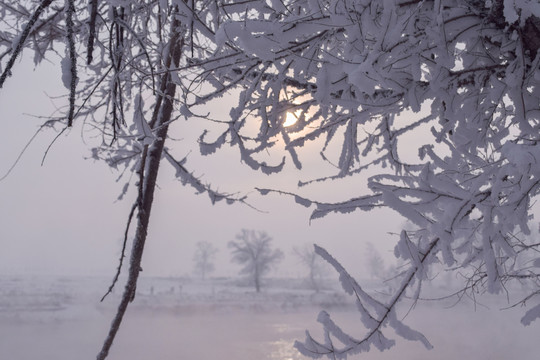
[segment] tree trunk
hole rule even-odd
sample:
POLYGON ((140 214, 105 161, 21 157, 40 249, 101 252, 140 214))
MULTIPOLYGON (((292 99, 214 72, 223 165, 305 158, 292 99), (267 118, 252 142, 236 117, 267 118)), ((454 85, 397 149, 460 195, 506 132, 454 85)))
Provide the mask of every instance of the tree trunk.
MULTIPOLYGON (((142 169, 143 178, 141 183, 138 207, 137 228, 131 252, 130 264, 127 283, 115 317, 111 325, 108 335, 96 360, 104 360, 107 356, 126 311, 129 303, 134 299, 138 277, 141 270, 141 262, 146 239, 158 172, 165 142, 167 138, 168 126, 173 110, 173 101, 177 85, 172 82, 170 73, 165 73, 161 80, 160 92, 157 96, 154 112, 155 117, 151 124, 153 129, 156 129, 156 138, 150 146, 143 154, 142 169), (143 155, 147 154, 145 160, 143 155)), ((171 26, 171 35, 166 63, 168 68, 178 68, 183 43, 183 39, 178 32, 180 23, 175 18, 171 26)))
POLYGON ((260 291, 260 276, 258 271, 256 268, 254 275, 254 279, 256 291, 258 294, 260 291))

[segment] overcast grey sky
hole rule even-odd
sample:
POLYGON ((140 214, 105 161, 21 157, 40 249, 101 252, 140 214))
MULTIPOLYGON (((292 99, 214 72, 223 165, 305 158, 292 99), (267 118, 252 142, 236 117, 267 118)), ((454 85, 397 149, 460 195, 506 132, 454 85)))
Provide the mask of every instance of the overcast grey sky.
MULTIPOLYGON (((146 275, 183 275, 191 273, 193 266, 192 258, 196 241, 211 240, 219 249, 214 275, 234 275, 239 267, 231 264, 227 243, 243 228, 266 230, 274 239, 275 245, 285 251, 286 259, 278 274, 294 276, 301 275, 303 271, 291 253, 293 246, 300 246, 307 242, 316 243, 326 248, 354 274, 364 271, 363 256, 366 241, 373 242, 383 254, 391 252, 395 239, 386 232, 399 230, 400 218, 387 211, 356 212, 349 215, 332 215, 309 224, 310 209, 303 208, 288 197, 273 195, 262 197, 253 190, 254 186, 294 190, 299 179, 307 180, 321 173, 328 174, 329 168, 324 166, 315 147, 304 154, 305 168, 302 173, 290 167, 276 177, 259 174, 239 163, 239 157, 235 149, 222 151, 210 157, 201 157, 194 139, 200 134, 198 123, 180 121, 171 136, 185 139, 174 145, 178 156, 189 154, 187 166, 203 179, 224 192, 251 193, 249 202, 265 212, 258 212, 244 205, 211 204, 206 195, 196 195, 194 189, 181 186, 167 162, 161 169, 158 193, 155 202, 143 266, 146 275)), ((40 165, 44 152, 56 134, 50 131, 38 136, 9 176, 0 183, 0 273, 52 273, 56 274, 113 275, 127 218, 134 196, 132 192, 122 201, 116 201, 125 181, 115 182, 119 174, 103 163, 84 159, 90 155, 90 145, 83 142, 80 125, 60 137, 50 150, 43 166, 40 165)), ((34 72, 32 64, 20 63, 14 68, 14 75, 0 91, 0 109, 2 128, 0 146, 0 176, 6 172, 42 121, 30 115, 50 115, 56 106, 63 105, 63 99, 52 100, 48 97, 63 94, 59 78, 59 70, 50 63, 34 72)), ((363 181, 356 179, 320 184, 301 190, 317 200, 342 200, 365 193, 363 181)))

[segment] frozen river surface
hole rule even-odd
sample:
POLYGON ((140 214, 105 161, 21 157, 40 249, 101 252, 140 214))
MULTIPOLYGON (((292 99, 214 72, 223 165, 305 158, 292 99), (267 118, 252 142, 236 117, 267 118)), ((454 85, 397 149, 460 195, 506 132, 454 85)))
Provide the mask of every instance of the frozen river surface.
MULTIPOLYGON (((130 309, 110 355, 110 360, 305 360, 292 346, 295 339, 303 340, 305 329, 310 329, 314 335, 320 336, 322 332, 315 320, 320 309, 325 307, 344 329, 354 331, 357 338, 363 333, 358 314, 350 307, 337 304, 305 304, 299 294, 271 292, 256 295, 245 288, 221 297, 217 296, 222 290, 200 288, 196 291, 188 286, 183 286, 184 298, 167 285, 169 293, 159 293, 159 286, 143 289, 147 294, 141 294, 130 309), (199 302, 187 301, 186 291, 191 293, 189 299, 199 296, 199 302), (231 298, 241 299, 242 306, 233 305, 231 298)), ((73 283, 64 282, 42 289, 37 285, 22 288, 4 282, 0 300, 0 359, 19 360, 71 360, 94 359, 105 335, 117 302, 114 296, 104 304, 98 304, 94 293, 77 283, 77 296, 73 295, 73 283)), ((524 327, 519 322, 521 310, 499 311, 497 307, 475 309, 468 303, 447 310, 440 302, 427 305, 420 304, 408 317, 406 323, 425 333, 435 348, 429 352, 421 344, 400 340, 394 348, 382 353, 376 351, 353 358, 373 360, 398 359, 423 360, 472 359, 501 360, 517 358, 522 359, 537 359, 540 348, 538 340, 540 324, 524 327)))

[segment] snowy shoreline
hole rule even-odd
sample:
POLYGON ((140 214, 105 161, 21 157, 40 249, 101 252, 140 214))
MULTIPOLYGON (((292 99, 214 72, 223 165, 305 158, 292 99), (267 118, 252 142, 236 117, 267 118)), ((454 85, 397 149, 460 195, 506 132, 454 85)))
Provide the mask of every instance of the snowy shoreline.
MULTIPOLYGON (((277 311, 294 311, 302 307, 320 307, 331 308, 351 306, 351 300, 341 291, 328 288, 317 293, 304 286, 302 279, 268 279, 261 292, 257 293, 242 280, 229 278, 202 280, 186 278, 169 278, 149 277, 141 279, 135 300, 130 307, 139 311, 164 312, 190 314, 209 312, 254 311, 258 312, 277 311)), ((67 318, 74 316, 73 311, 82 307, 109 314, 116 309, 123 284, 121 278, 114 291, 102 303, 100 300, 111 282, 107 277, 74 277, 36 276, 23 277, 5 276, 0 278, 0 316, 4 318, 22 318, 48 314, 59 318, 64 312, 67 318)))

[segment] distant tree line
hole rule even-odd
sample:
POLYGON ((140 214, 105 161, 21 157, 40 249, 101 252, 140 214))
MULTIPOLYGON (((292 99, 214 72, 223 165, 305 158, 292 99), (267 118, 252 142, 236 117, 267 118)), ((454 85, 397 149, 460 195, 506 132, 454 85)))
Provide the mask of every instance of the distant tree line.
MULTIPOLYGON (((228 247, 231 252, 231 261, 242 266, 239 273, 248 277, 253 285, 256 292, 260 292, 262 285, 262 280, 272 269, 276 269, 285 256, 282 250, 273 248, 272 244, 273 238, 269 236, 267 232, 254 230, 242 229, 236 236, 234 240, 228 242, 228 247)), ((307 271, 306 280, 309 287, 318 293, 322 287, 322 280, 330 269, 328 265, 315 251, 313 245, 307 243, 299 247, 293 247, 292 254, 307 271)), ((197 241, 193 258, 194 274, 204 280, 215 271, 215 259, 218 249, 214 244, 208 241, 197 241)))

